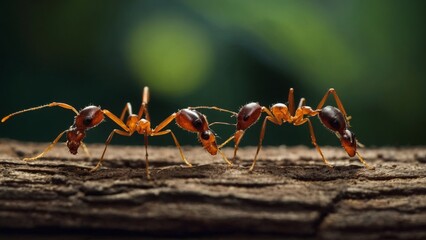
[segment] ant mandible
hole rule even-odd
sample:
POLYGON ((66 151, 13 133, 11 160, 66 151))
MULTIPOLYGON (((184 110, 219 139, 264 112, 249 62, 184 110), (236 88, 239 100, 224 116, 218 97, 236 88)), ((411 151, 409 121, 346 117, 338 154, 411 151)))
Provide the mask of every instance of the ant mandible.
POLYGON ((349 123, 350 117, 347 115, 342 103, 334 89, 330 88, 326 93, 314 111, 311 107, 305 105, 306 100, 302 97, 297 108, 295 108, 294 95, 294 90, 290 87, 288 98, 288 105, 282 103, 278 103, 269 108, 260 105, 256 102, 252 102, 245 105, 240 109, 238 113, 232 113, 237 117, 236 132, 218 147, 221 148, 233 139, 235 141, 233 158, 235 159, 241 140, 246 130, 257 122, 263 111, 267 114, 262 124, 259 141, 254 159, 249 171, 253 170, 255 166, 258 154, 261 148, 264 137, 267 122, 269 121, 277 125, 281 125, 286 122, 298 126, 307 123, 309 128, 311 140, 316 149, 321 156, 323 161, 328 167, 332 168, 332 166, 325 158, 320 148, 317 143, 312 124, 309 118, 317 115, 324 126, 336 134, 340 141, 342 146, 350 157, 357 155, 358 159, 366 167, 370 169, 375 169, 367 164, 357 150, 357 145, 361 145, 357 141, 354 133, 349 130, 349 123), (338 108, 331 106, 323 107, 330 94, 332 94, 337 104, 338 108))
POLYGON ((86 147, 83 142, 82 142, 86 135, 86 131, 100 124, 104 119, 105 115, 111 119, 119 124, 119 119, 107 110, 103 110, 99 107, 91 105, 86 107, 79 111, 69 104, 57 102, 53 102, 48 104, 22 110, 8 115, 1 119, 2 123, 6 121, 13 116, 26 112, 40 109, 48 107, 59 107, 73 111, 76 115, 74 119, 74 123, 66 130, 60 133, 46 149, 42 152, 36 156, 32 157, 24 158, 23 161, 30 161, 35 160, 40 158, 55 146, 56 143, 60 140, 62 136, 66 133, 67 141, 66 143, 70 153, 74 155, 78 153, 78 148, 82 145, 86 153, 90 156, 86 147))
POLYGON ((151 120, 148 112, 149 88, 145 87, 143 91, 142 102, 141 106, 137 115, 132 113, 132 107, 130 103, 127 103, 122 112, 120 118, 116 121, 122 129, 114 129, 110 134, 105 143, 105 147, 101 157, 96 167, 91 170, 93 171, 97 170, 101 165, 108 146, 113 138, 114 134, 118 134, 124 136, 131 136, 136 132, 144 135, 146 171, 147 178, 150 178, 148 155, 148 136, 159 136, 169 134, 171 134, 177 148, 179 149, 180 155, 185 164, 190 167, 192 166, 185 157, 181 147, 174 133, 169 129, 164 130, 164 128, 174 120, 178 126, 187 131, 197 133, 198 138, 202 145, 211 155, 215 155, 219 152, 225 161, 230 165, 233 165, 220 150, 217 145, 215 136, 213 132, 210 128, 206 116, 195 110, 195 108, 188 107, 188 108, 178 110, 177 112, 173 113, 154 128, 151 128, 151 120), (126 122, 124 124, 124 118, 127 111, 128 115, 126 122))

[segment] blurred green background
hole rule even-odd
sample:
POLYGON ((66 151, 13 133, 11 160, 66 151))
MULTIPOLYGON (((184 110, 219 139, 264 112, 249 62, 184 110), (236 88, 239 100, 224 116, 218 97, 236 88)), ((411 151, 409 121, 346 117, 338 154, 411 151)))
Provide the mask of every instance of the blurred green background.
MULTIPOLYGON (((4 116, 14 111, 55 101, 68 103, 79 109, 89 104, 99 105, 119 115, 126 102, 131 102, 136 112, 141 100, 141 91, 144 85, 150 86, 151 94, 150 110, 153 127, 179 108, 200 105, 215 105, 236 111, 245 103, 257 101, 266 106, 279 102, 286 102, 289 88, 294 86, 296 98, 305 97, 308 105, 315 107, 328 89, 332 86, 336 89, 352 119, 352 129, 366 146, 425 144, 425 104, 426 73, 425 58, 426 28, 425 1, 362 0, 358 1, 325 0, 321 1, 259 1, 255 0, 183 1, 74 1, 10 1, 0 3, 1 48, 0 89, 0 115, 4 116)), ((72 124, 74 114, 58 107, 21 114, 0 125, 0 137, 31 141, 50 141, 72 124)), ((296 127, 288 125, 276 126, 268 124, 264 145, 311 145, 307 126, 296 127)), ((111 130, 118 127, 108 120, 97 128, 89 131, 86 142, 104 142, 111 130)), ((314 125, 319 145, 339 145, 338 140, 315 119, 314 125)), ((172 123, 170 127, 183 145, 198 145, 195 134, 185 132, 172 123)), ((256 145, 261 124, 257 123, 247 134, 241 145, 256 145)), ((236 121, 228 114, 204 111, 210 121, 236 121)), ((143 136, 127 138, 118 136, 112 142, 116 144, 143 144, 143 136)), ((232 133, 233 126, 213 126, 222 142, 232 133)), ((150 138, 150 143, 156 145, 174 145, 171 136, 150 138)), ((335 105, 331 97, 328 103, 335 105)))

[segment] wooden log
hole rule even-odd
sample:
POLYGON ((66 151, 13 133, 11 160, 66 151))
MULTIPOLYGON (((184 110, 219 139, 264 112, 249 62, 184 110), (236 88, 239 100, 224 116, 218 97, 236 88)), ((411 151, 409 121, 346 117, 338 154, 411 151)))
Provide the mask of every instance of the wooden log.
MULTIPOLYGON (((89 172, 103 149, 103 145, 88 145, 89 149, 95 158, 89 159, 83 152, 76 156, 69 154, 65 146, 59 144, 42 159, 28 163, 19 160, 26 156, 32 156, 45 148, 47 144, 18 142, 10 140, 0 140, 0 237, 6 235, 32 238, 36 234, 43 236, 47 234, 57 237, 70 236, 82 237, 88 235, 185 237, 260 238, 258 237, 329 239, 378 239, 426 239, 426 147, 382 148, 368 148, 360 150, 369 164, 375 166, 376 170, 368 170, 355 158, 349 160, 342 148, 322 147, 325 157, 336 166, 332 170, 325 166, 314 148, 302 146, 290 147, 263 147, 257 166, 252 174, 248 172, 256 147, 240 148, 239 159, 231 168, 218 156, 212 157, 200 147, 184 147, 184 152, 193 167, 185 167, 175 147, 149 147, 152 180, 147 180, 145 173, 145 149, 141 146, 110 146, 102 168, 93 174, 89 172)), ((232 149, 228 148, 224 150, 227 156, 232 156, 232 149)))

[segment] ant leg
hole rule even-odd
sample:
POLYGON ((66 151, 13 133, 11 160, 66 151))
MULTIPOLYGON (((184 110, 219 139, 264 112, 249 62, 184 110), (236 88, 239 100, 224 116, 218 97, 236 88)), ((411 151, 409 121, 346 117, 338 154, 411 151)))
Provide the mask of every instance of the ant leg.
POLYGON ((158 136, 168 134, 170 133, 174 141, 177 148, 178 148, 182 159, 188 167, 192 167, 192 164, 187 161, 184 155, 182 148, 173 132, 169 129, 161 131, 157 132, 154 132, 149 135, 151 136, 158 136))
POLYGON ((292 88, 289 89, 288 102, 288 107, 289 111, 292 116, 295 114, 294 97, 294 89, 292 88))
POLYGON ((325 103, 329 95, 332 94, 340 111, 342 112, 345 117, 346 120, 350 120, 350 116, 347 116, 347 114, 340 99, 337 94, 337 93, 334 88, 330 88, 326 93, 320 102, 317 107, 317 109, 321 109, 325 103))
POLYGON ((164 128, 174 120, 175 120, 176 116, 176 113, 174 113, 172 114, 164 120, 153 129, 153 132, 156 133, 160 131, 164 128))
POLYGON ((303 124, 306 122, 308 123, 311 139, 312 144, 313 144, 318 152, 321 156, 323 161, 328 167, 333 168, 333 167, 325 158, 321 150, 316 141, 316 139, 312 124, 310 120, 311 119, 305 118, 298 122, 293 125, 298 126, 303 124))
POLYGON ((146 173, 147 179, 149 180, 151 179, 150 174, 149 166, 148 155, 148 136, 145 132, 144 137, 145 152, 146 151, 145 157, 146 173))
POLYGON ((89 158, 90 160, 92 157, 86 145, 86 143, 85 145, 82 141, 81 144, 83 148, 84 151, 89 158))
POLYGON ((142 103, 148 104, 150 97, 149 93, 149 89, 146 85, 143 90, 142 99, 142 103))
POLYGON ((366 163, 366 162, 361 155, 357 152, 356 153, 356 154, 360 162, 364 164, 365 167, 371 170, 374 170, 375 168, 376 167, 372 167, 366 163))
MULTIPOLYGON (((227 165, 233 165, 233 163, 227 159, 227 158, 224 154, 220 149, 221 149, 229 142, 235 138, 235 137, 233 134, 232 136, 228 138, 228 139, 218 146, 219 152, 222 156, 224 160, 229 164, 227 165)), ((236 153, 234 149, 234 158, 232 159, 236 159, 235 158, 236 153)))
POLYGON ((150 121, 150 116, 148 110, 147 105, 146 103, 142 103, 138 113, 138 119, 141 119, 145 113, 145 119, 150 122, 151 120, 150 121))
MULTIPOLYGON (((228 138, 228 139, 218 146, 219 149, 223 148, 226 144, 235 138, 235 135, 232 135, 232 136, 228 138)), ((225 122, 214 122, 209 124, 209 127, 213 125, 219 124, 224 125, 230 125, 234 126, 237 124, 233 124, 225 122)), ((236 152, 234 152, 234 158, 232 159, 235 159, 236 152)), ((226 157, 226 160, 229 164, 229 161, 226 157)), ((223 156, 222 152, 221 153, 223 156)))
POLYGON ((132 112, 132 108, 131 103, 128 102, 125 107, 124 107, 120 116, 120 120, 123 121, 124 121, 124 117, 126 112, 128 112, 129 116, 130 115, 134 114, 132 112))
POLYGON ((138 115, 138 117, 140 120, 145 112, 145 116, 146 120, 151 121, 147 106, 148 106, 149 99, 150 97, 149 93, 149 89, 148 87, 144 87, 142 95, 142 102, 138 115))
POLYGON ((3 118, 2 118, 1 122, 5 122, 6 121, 11 117, 15 115, 30 111, 37 110, 43 108, 50 107, 54 107, 56 106, 71 110, 78 115, 79 113, 75 108, 70 105, 63 103, 54 102, 36 107, 31 108, 22 110, 8 115, 3 118))
POLYGON ((234 163, 230 162, 223 152, 220 150, 220 149, 219 147, 218 151, 221 155, 224 160, 226 161, 229 166, 232 166, 233 164, 234 163))
POLYGON ((130 132, 130 130, 123 121, 116 116, 108 110, 105 109, 101 111, 103 112, 103 113, 113 121, 117 124, 123 129, 127 132, 130 132))
POLYGON ((234 162, 237 157, 237 152, 239 148, 239 145, 245 133, 245 130, 237 130, 233 138, 235 139, 234 149, 233 160, 234 162))
POLYGON ((223 148, 226 144, 235 138, 235 137, 233 134, 232 136, 228 138, 228 139, 218 146, 219 149, 223 148))
POLYGON ((208 125, 210 127, 214 125, 225 125, 234 126, 235 128, 236 124, 225 122, 213 122, 208 125))
POLYGON ((156 136, 163 135, 170 133, 171 134, 176 146, 179 150, 182 160, 184 161, 187 166, 191 167, 192 165, 193 164, 189 163, 183 153, 183 151, 176 137, 172 131, 170 130, 168 130, 160 131, 164 128, 174 120, 175 120, 176 116, 176 113, 174 113, 172 114, 155 127, 150 135, 152 136, 156 136))
POLYGON ((319 112, 312 109, 311 107, 303 105, 305 100, 302 98, 299 104, 299 106, 296 110, 295 114, 293 117, 293 121, 295 126, 303 124, 305 121, 305 115, 310 116, 310 117, 315 116, 319 114, 319 112))
POLYGON ((126 125, 123 121, 124 116, 126 109, 131 115, 132 113, 132 108, 130 103, 127 103, 125 107, 122 112, 121 117, 119 118, 108 110, 106 109, 102 110, 103 113, 122 128, 124 131, 118 129, 114 129, 110 134, 106 142, 106 145, 101 157, 101 158, 98 163, 95 167, 91 169, 91 173, 97 170, 102 164, 103 158, 107 148, 115 132, 116 133, 125 136, 131 136, 133 133, 126 125))
POLYGON ((54 140, 43 152, 38 155, 34 157, 26 158, 22 159, 25 161, 32 161, 42 157, 44 154, 51 150, 54 146, 60 139, 63 135, 65 133, 69 131, 70 130, 66 130, 62 132, 61 132, 54 140))
POLYGON ((303 108, 301 107, 305 106, 306 102, 306 99, 305 98, 301 98, 299 102, 298 108, 303 108))
POLYGON ((255 156, 253 160, 253 162, 249 170, 250 172, 253 171, 254 168, 257 160, 257 157, 260 151, 265 134, 266 127, 267 121, 270 121, 278 125, 282 125, 280 123, 275 117, 271 116, 266 116, 263 122, 261 130, 260 135, 259 141, 255 156))
POLYGON ((103 151, 102 155, 96 166, 89 171, 92 172, 93 172, 97 170, 102 166, 102 162, 108 146, 110 143, 114 134, 116 133, 123 136, 130 136, 134 133, 130 132, 126 132, 118 129, 114 129, 110 134, 106 141, 104 150, 103 151))

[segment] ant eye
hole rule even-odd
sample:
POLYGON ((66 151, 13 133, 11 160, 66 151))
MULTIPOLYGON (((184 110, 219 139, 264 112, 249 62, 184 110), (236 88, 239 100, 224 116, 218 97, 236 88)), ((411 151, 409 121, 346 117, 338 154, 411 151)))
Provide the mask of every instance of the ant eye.
POLYGON ((91 117, 86 117, 85 119, 84 117, 83 124, 87 126, 91 125, 93 118, 91 117))
POLYGON ((344 135, 343 133, 342 138, 346 141, 350 143, 354 143, 355 135, 354 133, 348 130, 345 130, 344 135))
POLYGON ((202 139, 207 140, 210 138, 211 133, 209 131, 205 131, 201 133, 201 137, 202 139))

